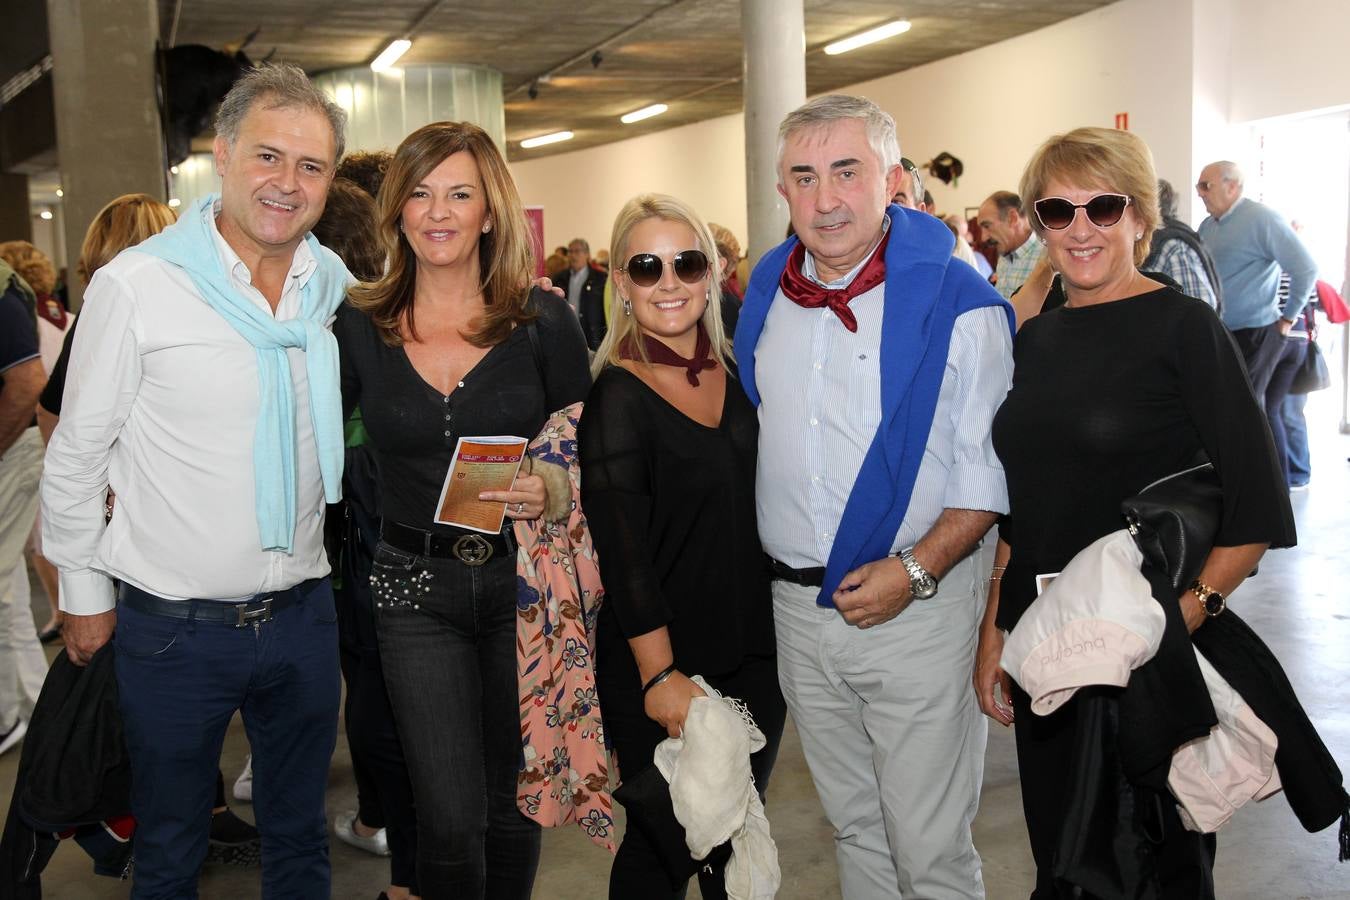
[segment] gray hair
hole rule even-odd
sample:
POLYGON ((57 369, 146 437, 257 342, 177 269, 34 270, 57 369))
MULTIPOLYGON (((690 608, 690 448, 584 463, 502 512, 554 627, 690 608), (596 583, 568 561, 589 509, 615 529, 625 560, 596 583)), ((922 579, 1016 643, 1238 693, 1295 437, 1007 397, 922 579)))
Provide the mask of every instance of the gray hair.
POLYGON ((1161 215, 1165 218, 1176 218, 1176 210, 1177 200, 1173 186, 1167 179, 1158 178, 1158 202, 1161 215))
POLYGON ((320 112, 327 118, 335 138, 334 164, 343 157, 345 146, 345 132, 347 113, 312 82, 301 68, 287 64, 262 63, 245 72, 234 84, 220 104, 215 121, 215 131, 233 148, 243 120, 256 103, 264 102, 267 109, 296 108, 320 112))
POLYGON ((1243 186, 1244 182, 1243 174, 1239 166, 1234 162, 1226 160, 1222 160, 1212 164, 1218 167, 1222 180, 1228 181, 1236 183, 1239 187, 1243 186))
POLYGON ((831 94, 812 99, 787 115, 780 125, 778 132, 777 163, 780 169, 788 137, 800 130, 825 126, 844 119, 863 119, 868 141, 886 171, 900 164, 901 156, 894 118, 869 99, 854 95, 831 94))
POLYGON ((580 237, 576 237, 571 240, 568 245, 569 251, 572 244, 580 244, 585 253, 590 254, 590 246, 587 240, 580 237))

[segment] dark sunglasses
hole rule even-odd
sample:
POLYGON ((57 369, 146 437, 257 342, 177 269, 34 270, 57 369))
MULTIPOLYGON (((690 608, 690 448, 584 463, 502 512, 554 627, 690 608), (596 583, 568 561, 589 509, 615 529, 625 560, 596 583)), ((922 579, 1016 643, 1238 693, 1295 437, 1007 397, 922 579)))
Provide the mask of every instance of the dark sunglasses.
POLYGON ((1035 213, 1044 228, 1057 231, 1067 229, 1072 223, 1078 209, 1085 210, 1088 220, 1094 225, 1105 228, 1113 226, 1119 222, 1131 199, 1126 195, 1111 193, 1104 193, 1092 197, 1086 204, 1075 204, 1065 198, 1057 197, 1043 198, 1034 202, 1035 213))
MULTIPOLYGON (((665 262, 659 257, 649 252, 633 255, 622 269, 633 283, 642 287, 650 287, 660 281, 664 271, 665 262)), ((705 277, 709 268, 709 258, 700 250, 685 250, 676 254, 671 263, 676 276, 685 284, 696 284, 705 277)))

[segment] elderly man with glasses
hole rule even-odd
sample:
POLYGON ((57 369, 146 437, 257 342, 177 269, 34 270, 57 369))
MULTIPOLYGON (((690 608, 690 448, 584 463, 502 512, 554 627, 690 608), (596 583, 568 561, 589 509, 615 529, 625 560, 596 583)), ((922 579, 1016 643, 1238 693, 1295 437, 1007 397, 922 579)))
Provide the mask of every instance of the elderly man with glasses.
POLYGON ((1230 161, 1218 161, 1205 166, 1195 187, 1209 215, 1197 231, 1214 258, 1222 286, 1223 300, 1222 319, 1240 347, 1257 400, 1263 402, 1269 382, 1283 351, 1284 341, 1316 283, 1317 265, 1289 224, 1273 210, 1243 196, 1243 176, 1238 166, 1230 161), (1289 299, 1282 304, 1279 298, 1280 272, 1290 274, 1289 299))

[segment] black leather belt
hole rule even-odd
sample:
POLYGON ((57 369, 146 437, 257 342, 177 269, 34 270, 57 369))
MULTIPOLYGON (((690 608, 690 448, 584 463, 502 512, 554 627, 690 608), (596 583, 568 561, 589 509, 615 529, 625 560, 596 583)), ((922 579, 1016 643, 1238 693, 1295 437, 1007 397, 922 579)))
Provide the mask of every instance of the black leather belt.
POLYGON ((320 583, 322 579, 311 579, 288 589, 256 595, 248 600, 230 601, 190 599, 186 600, 167 600, 123 582, 119 589, 119 603, 142 613, 177 619, 219 623, 241 628, 269 621, 279 612, 300 602, 307 593, 320 583))
POLYGON ((798 569, 789 566, 765 554, 765 558, 768 571, 773 579, 786 581, 804 587, 822 587, 825 571, 825 567, 814 567, 798 569))
POLYGON ((465 530, 450 532, 431 532, 394 522, 386 521, 382 524, 381 541, 396 549, 422 556, 455 559, 469 566, 480 566, 496 555, 509 555, 512 551, 504 533, 488 534, 465 530))

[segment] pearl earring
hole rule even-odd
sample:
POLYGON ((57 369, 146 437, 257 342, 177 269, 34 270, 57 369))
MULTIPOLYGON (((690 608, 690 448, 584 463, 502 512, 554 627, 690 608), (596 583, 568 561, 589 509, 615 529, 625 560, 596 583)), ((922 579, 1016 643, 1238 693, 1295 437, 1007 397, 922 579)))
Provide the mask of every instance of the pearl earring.
POLYGON ((485 223, 482 228, 482 233, 487 234, 491 229, 491 223, 485 223))
POLYGON ((630 299, 623 297, 621 300, 622 305, 625 316, 632 316, 632 307, 630 299))
POLYGON ((1142 239, 1143 235, 1142 230, 1141 232, 1137 232, 1135 237, 1136 241, 1138 241, 1142 239))

